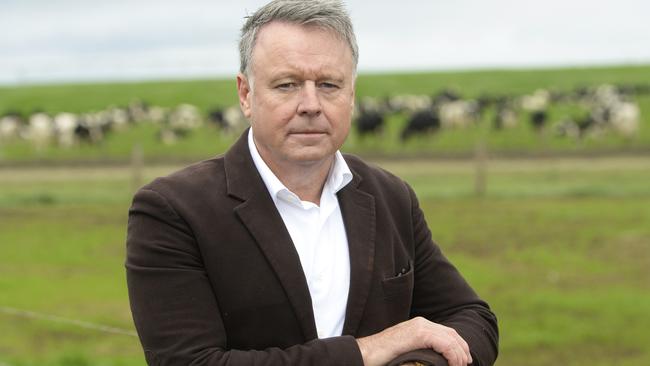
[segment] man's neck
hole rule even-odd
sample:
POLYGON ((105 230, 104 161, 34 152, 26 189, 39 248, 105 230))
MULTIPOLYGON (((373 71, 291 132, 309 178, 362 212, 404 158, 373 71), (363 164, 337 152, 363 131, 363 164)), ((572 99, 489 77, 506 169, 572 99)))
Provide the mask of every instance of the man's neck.
POLYGON ((266 163, 279 180, 292 192, 296 194, 301 200, 312 202, 320 206, 320 198, 334 160, 334 155, 330 158, 322 161, 305 163, 300 165, 292 164, 278 164, 274 162, 265 160, 266 163))

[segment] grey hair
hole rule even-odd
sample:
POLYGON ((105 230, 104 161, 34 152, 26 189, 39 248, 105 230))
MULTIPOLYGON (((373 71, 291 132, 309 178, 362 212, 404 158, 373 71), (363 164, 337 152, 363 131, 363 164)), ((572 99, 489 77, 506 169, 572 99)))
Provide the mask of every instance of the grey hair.
POLYGON ((265 25, 273 21, 282 21, 294 24, 316 26, 332 31, 348 43, 352 52, 354 69, 355 73, 358 62, 358 47, 350 18, 341 1, 337 0, 273 0, 248 17, 241 31, 241 37, 239 42, 240 58, 240 72, 248 77, 253 51, 259 30, 265 25))

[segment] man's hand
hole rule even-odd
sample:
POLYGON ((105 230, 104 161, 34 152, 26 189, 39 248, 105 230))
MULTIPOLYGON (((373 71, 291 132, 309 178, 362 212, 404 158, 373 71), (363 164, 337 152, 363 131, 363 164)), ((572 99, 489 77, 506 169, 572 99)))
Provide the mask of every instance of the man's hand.
POLYGON ((384 365, 401 354, 418 349, 431 349, 441 354, 447 359, 449 366, 465 366, 472 363, 469 347, 466 343, 454 329, 430 321, 421 317, 417 317, 388 328, 381 332, 364 338, 357 339, 365 366, 377 366, 384 365))

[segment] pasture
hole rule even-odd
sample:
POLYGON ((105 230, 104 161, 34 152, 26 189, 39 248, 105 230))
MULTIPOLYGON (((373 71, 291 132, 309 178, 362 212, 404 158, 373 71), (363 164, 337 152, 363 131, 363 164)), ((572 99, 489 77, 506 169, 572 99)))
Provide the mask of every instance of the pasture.
MULTIPOLYGON (((650 157, 627 157, 530 159, 491 159, 487 167, 487 190, 483 197, 474 196, 474 162, 470 160, 379 160, 375 162, 409 181, 418 194, 435 239, 483 297, 491 304, 500 321, 501 351, 497 365, 649 365, 650 291, 650 157)), ((0 365, 7 366, 126 366, 145 365, 138 340, 133 336, 123 269, 126 214, 135 184, 129 167, 117 165, 100 167, 2 167, 0 171, 0 365), (107 326, 120 330, 112 333, 96 327, 107 326)), ((176 170, 177 166, 146 166, 144 180, 176 170)))
MULTIPOLYGON (((539 365, 650 365, 650 290, 650 94, 633 97, 641 112, 640 129, 632 138, 612 135, 576 140, 555 136, 552 129, 535 131, 525 122, 510 130, 494 131, 490 124, 496 112, 493 107, 470 128, 442 131, 400 142, 399 135, 405 123, 405 115, 389 115, 382 132, 363 137, 353 129, 343 151, 360 154, 402 177, 415 188, 436 241, 493 308, 500 321, 501 343, 498 366, 539 365), (487 149, 485 194, 475 194, 476 163, 472 158, 477 145, 487 149)), ((174 144, 164 145, 158 138, 160 127, 152 123, 140 123, 110 134, 99 144, 82 144, 66 148, 48 146, 37 149, 23 141, 0 141, 0 366, 144 366, 142 352, 133 328, 128 304, 123 263, 127 212, 135 187, 192 161, 208 158, 225 151, 236 137, 210 125, 201 126, 174 144), (136 175, 129 164, 135 147, 141 147, 145 168, 136 175)), ((627 85, 650 82, 650 65, 542 70, 495 70, 400 74, 360 75, 357 82, 357 98, 407 94, 428 94, 451 88, 468 99, 486 95, 523 95, 541 88, 562 92, 604 84, 627 85)), ((61 112, 84 113, 128 104, 137 99, 166 108, 189 102, 202 110, 236 105, 235 79, 101 84, 0 86, 0 115, 11 110, 26 114, 38 109, 52 115, 61 112)), ((553 123, 578 113, 574 106, 560 105, 549 108, 549 119, 553 123)))
MULTIPOLYGON (((566 119, 578 120, 587 113, 584 108, 568 103, 557 103, 547 110, 548 126, 540 131, 533 129, 527 115, 521 114, 517 127, 495 131, 493 126, 496 113, 495 106, 487 107, 477 122, 463 129, 451 129, 402 141, 398 138, 409 117, 407 113, 387 115, 383 131, 367 136, 361 136, 354 127, 345 147, 345 151, 374 156, 469 156, 478 143, 484 144, 490 152, 507 156, 569 154, 648 153, 650 147, 650 94, 645 93, 632 97, 640 112, 639 129, 633 136, 623 136, 611 133, 577 139, 557 135, 556 126, 566 119)), ((530 94, 541 88, 560 93, 568 93, 583 87, 595 87, 603 84, 626 85, 647 85, 650 81, 650 66, 613 67, 536 70, 498 70, 397 74, 360 75, 357 81, 357 106, 365 97, 382 98, 398 95, 424 95, 431 96, 444 90, 453 90, 466 100, 484 97, 512 97, 530 94)), ((92 113, 114 106, 126 106, 136 100, 143 100, 152 105, 169 108, 188 102, 204 113, 215 107, 224 108, 237 105, 235 83, 234 79, 101 84, 41 85, 13 87, 0 87, 0 114, 11 111, 26 115, 38 110, 53 115, 63 112, 80 113, 92 113)), ((162 144, 159 137, 161 126, 151 123, 139 123, 121 131, 111 132, 100 144, 83 144, 66 149, 53 146, 37 148, 24 141, 0 141, 0 163, 19 164, 27 162, 127 161, 135 145, 141 146, 147 161, 182 161, 203 159, 225 150, 236 137, 210 125, 204 125, 192 131, 176 143, 169 145, 162 144)))

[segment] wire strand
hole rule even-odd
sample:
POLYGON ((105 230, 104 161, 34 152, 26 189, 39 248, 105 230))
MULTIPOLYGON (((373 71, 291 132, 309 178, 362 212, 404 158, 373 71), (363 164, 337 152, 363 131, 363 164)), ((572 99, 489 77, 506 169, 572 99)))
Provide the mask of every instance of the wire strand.
MULTIPOLYGON (((71 319, 49 314, 42 313, 28 310, 14 308, 10 307, 0 306, 0 313, 32 319, 39 319, 59 323, 67 324, 82 328, 89 329, 105 333, 124 335, 133 337, 137 337, 137 333, 133 330, 124 329, 75 319, 71 319)), ((0 366, 8 366, 1 363, 0 366)))

